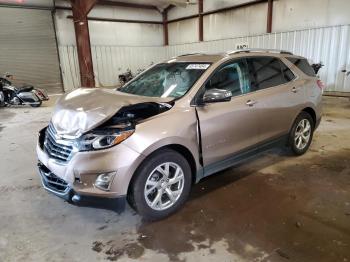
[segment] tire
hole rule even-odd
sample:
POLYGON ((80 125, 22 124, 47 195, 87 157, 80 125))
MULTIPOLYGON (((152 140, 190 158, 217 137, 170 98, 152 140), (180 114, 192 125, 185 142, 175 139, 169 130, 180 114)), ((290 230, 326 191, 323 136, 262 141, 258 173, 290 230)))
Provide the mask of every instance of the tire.
POLYGON ((293 154, 298 155, 303 155, 308 150, 310 146, 312 141, 315 124, 313 119, 310 114, 304 111, 299 114, 294 123, 289 136, 289 145, 291 150, 293 154))
POLYGON ((30 104, 31 107, 36 108, 41 106, 42 105, 42 101, 41 100, 39 104, 30 104))
POLYGON ((188 197, 191 189, 191 183, 192 179, 190 166, 188 162, 182 155, 175 151, 170 149, 166 149, 156 152, 144 161, 138 169, 130 186, 130 191, 128 195, 128 199, 131 207, 133 207, 145 220, 153 221, 162 219, 174 213, 184 204, 188 197), (166 173, 168 173, 168 179, 167 179, 166 173))
POLYGON ((5 96, 3 92, 1 90, 0 92, 0 107, 5 107, 5 96))

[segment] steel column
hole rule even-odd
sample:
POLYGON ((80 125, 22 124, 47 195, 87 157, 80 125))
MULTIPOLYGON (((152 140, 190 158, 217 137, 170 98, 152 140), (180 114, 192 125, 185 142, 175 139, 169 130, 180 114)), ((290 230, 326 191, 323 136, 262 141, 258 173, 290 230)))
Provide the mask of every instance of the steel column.
POLYGON ((272 31, 272 26, 273 10, 273 0, 268 0, 268 4, 267 19, 267 33, 271 33, 272 31))
POLYGON ((199 40, 200 42, 203 41, 204 37, 203 36, 203 0, 198 0, 198 11, 199 17, 198 15, 199 21, 199 40))
POLYGON ((96 4, 97 0, 71 0, 72 9, 74 26, 75 30, 77 49, 79 64, 80 72, 81 86, 86 87, 93 87, 95 86, 91 48, 89 32, 87 16, 95 4, 96 4))
POLYGON ((169 44, 168 33, 168 21, 167 14, 168 12, 166 8, 162 13, 163 21, 163 32, 164 46, 167 46, 169 44))

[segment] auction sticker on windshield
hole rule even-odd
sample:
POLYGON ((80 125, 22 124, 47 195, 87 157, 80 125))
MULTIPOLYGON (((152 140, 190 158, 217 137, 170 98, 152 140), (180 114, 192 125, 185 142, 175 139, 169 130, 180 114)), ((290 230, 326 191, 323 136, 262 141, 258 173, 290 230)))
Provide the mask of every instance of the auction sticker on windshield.
POLYGON ((186 68, 187 70, 191 69, 200 70, 205 70, 211 65, 209 64, 189 64, 186 68))

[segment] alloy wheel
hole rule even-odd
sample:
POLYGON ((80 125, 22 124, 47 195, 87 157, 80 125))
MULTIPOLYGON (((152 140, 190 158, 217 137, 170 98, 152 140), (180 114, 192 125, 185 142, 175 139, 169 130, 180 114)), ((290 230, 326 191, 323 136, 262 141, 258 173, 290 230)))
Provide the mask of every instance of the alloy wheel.
POLYGON ((172 162, 166 162, 159 165, 151 172, 146 181, 144 189, 144 195, 146 202, 150 208, 154 209, 152 210, 162 211, 174 205, 180 197, 183 191, 184 185, 185 180, 183 171, 181 167, 177 164, 172 162))
POLYGON ((311 125, 309 120, 307 119, 302 119, 298 124, 296 128, 295 133, 294 139, 295 145, 297 149, 302 150, 308 145, 311 135, 311 125))

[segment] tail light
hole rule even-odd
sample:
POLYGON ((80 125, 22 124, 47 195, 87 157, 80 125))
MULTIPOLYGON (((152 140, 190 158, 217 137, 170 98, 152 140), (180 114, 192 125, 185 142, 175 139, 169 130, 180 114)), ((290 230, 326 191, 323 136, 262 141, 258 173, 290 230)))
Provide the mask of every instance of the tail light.
POLYGON ((44 99, 46 97, 44 95, 41 91, 37 90, 36 91, 37 96, 38 95, 40 99, 44 99))
POLYGON ((45 92, 39 89, 36 89, 35 92, 38 97, 42 100, 48 100, 48 97, 45 92))
POLYGON ((321 90, 323 92, 325 88, 325 85, 323 81, 319 79, 317 81, 317 85, 321 90))

